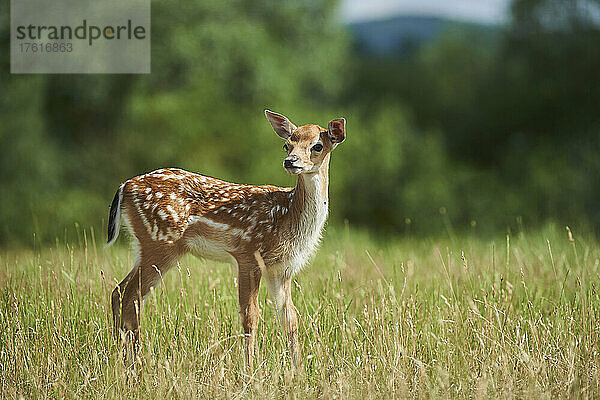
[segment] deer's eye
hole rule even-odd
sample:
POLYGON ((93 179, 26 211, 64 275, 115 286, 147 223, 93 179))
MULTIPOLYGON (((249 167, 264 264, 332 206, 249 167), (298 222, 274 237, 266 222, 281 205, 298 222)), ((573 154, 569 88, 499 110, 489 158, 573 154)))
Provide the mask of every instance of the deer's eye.
POLYGON ((312 148, 313 151, 318 152, 322 151, 323 149, 323 145, 320 143, 316 143, 318 144, 315 144, 312 148))

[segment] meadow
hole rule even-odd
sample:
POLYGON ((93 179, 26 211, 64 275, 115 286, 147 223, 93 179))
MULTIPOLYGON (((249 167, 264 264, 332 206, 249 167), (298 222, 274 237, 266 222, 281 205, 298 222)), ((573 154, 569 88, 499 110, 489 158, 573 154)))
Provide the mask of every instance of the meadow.
POLYGON ((550 225, 543 229, 484 239, 475 234, 430 238, 383 238, 346 227, 328 227, 321 249, 311 264, 296 277, 292 295, 300 315, 300 337, 303 362, 295 375, 290 374, 285 343, 265 287, 261 288, 260 301, 261 311, 255 368, 247 377, 243 375, 243 351, 237 301, 236 272, 228 265, 185 257, 174 267, 147 299, 142 317, 142 354, 138 382, 129 381, 109 324, 109 295, 115 284, 129 271, 133 259, 124 242, 108 250, 97 244, 92 231, 82 231, 77 242, 27 250, 3 250, 0 254, 0 398, 59 398, 338 398, 597 398, 600 394, 600 302, 599 293, 600 243, 596 237, 575 232, 570 236, 564 227, 550 225))

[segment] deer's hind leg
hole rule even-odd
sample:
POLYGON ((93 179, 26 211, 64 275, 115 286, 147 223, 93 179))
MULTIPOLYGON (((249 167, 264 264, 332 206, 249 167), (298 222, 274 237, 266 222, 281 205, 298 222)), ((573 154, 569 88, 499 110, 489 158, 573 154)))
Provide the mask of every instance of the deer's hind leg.
POLYGON ((118 340, 124 338, 126 343, 132 347, 125 351, 126 363, 128 358, 132 361, 139 348, 139 330, 140 320, 143 303, 151 288, 155 287, 177 258, 176 253, 173 249, 166 246, 155 246, 151 250, 142 248, 140 254, 139 260, 124 280, 114 290, 112 296, 112 305, 115 334, 118 340), (127 356, 127 350, 131 351, 133 357, 127 356))
POLYGON ((133 268, 121 282, 116 286, 111 295, 111 301, 113 320, 113 332, 115 339, 119 340, 122 328, 122 319, 121 317, 122 301, 125 289, 131 278, 135 273, 139 267, 139 260, 135 260, 133 268))

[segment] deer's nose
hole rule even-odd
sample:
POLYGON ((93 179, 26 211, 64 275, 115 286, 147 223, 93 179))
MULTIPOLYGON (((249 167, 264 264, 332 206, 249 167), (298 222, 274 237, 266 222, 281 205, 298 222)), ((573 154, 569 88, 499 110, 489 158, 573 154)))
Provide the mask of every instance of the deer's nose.
POLYGON ((299 160, 297 156, 290 156, 284 160, 284 167, 286 168, 290 168, 294 167, 294 163, 299 160))

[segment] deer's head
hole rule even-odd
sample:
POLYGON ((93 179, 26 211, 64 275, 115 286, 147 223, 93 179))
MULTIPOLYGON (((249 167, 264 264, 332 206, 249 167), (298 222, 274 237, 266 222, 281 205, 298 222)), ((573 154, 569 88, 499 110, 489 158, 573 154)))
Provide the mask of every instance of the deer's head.
POLYGON ((298 127, 291 122, 288 118, 280 114, 265 110, 265 114, 271 125, 278 136, 285 140, 284 149, 287 155, 283 163, 284 168, 291 174, 315 173, 318 172, 327 156, 336 146, 345 140, 345 118, 340 118, 331 120, 326 128, 313 124, 309 124, 298 127))

